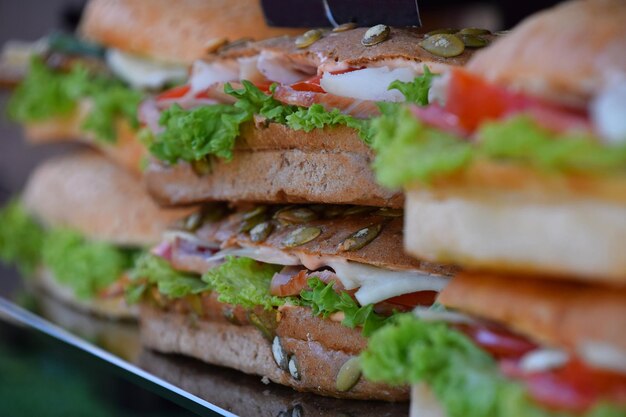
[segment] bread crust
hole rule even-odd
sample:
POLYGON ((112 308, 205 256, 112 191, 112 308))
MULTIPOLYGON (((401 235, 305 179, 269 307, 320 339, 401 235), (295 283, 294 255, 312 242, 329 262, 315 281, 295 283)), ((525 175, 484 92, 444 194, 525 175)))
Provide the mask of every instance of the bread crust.
POLYGON ((121 245, 138 246, 155 244, 159 242, 162 233, 172 223, 189 213, 190 209, 163 209, 157 206, 146 193, 139 179, 119 168, 105 158, 93 152, 84 152, 50 159, 39 166, 31 176, 23 194, 23 201, 27 209, 45 225, 49 227, 64 227, 77 230, 90 239, 99 240, 121 245))
POLYGON ((544 195, 542 199, 534 198, 524 193, 508 192, 483 193, 477 196, 449 194, 415 190, 407 192, 405 216, 406 221, 404 234, 406 251, 420 258, 436 262, 457 264, 464 268, 538 275, 542 278, 575 280, 626 286, 626 260, 623 255, 626 251, 626 204, 613 203, 590 199, 578 199, 544 195))
POLYGON ((517 279, 513 276, 504 274, 470 273, 461 273, 449 283, 439 296, 438 301, 446 306, 502 323, 519 332, 548 345, 566 348, 576 351, 586 343, 595 342, 610 345, 626 352, 626 288, 608 288, 600 286, 570 282, 554 282, 530 279, 517 279))
POLYGON ((626 4, 621 0, 579 0, 566 2, 528 18, 492 46, 481 51, 468 63, 467 68, 491 81, 511 86, 549 99, 582 106, 616 73, 626 73, 626 25, 626 4))
POLYGON ((293 378, 290 373, 279 368, 273 357, 270 342, 263 337, 260 331, 250 325, 239 326, 223 321, 215 321, 192 319, 193 315, 188 315, 172 312, 166 312, 144 304, 141 309, 140 324, 142 342, 146 347, 165 353, 178 353, 197 358, 206 362, 235 369, 247 373, 265 376, 275 383, 289 386, 299 391, 307 391, 338 398, 373 399, 396 401, 408 399, 408 389, 404 387, 392 387, 372 383, 361 378, 353 388, 346 392, 338 391, 335 386, 336 374, 344 363, 354 355, 343 351, 330 349, 317 341, 300 339, 292 335, 281 334, 280 338, 283 348, 291 355, 295 355, 301 375, 300 381, 293 378))
POLYGON ((31 122, 24 124, 24 133, 27 140, 32 143, 38 144, 62 142, 80 142, 88 145, 103 153, 117 164, 136 175, 140 174, 141 164, 148 154, 145 148, 136 137, 137 131, 133 129, 125 120, 119 119, 116 124, 116 139, 113 143, 97 139, 93 133, 83 131, 81 127, 90 110, 90 104, 86 101, 82 101, 76 111, 65 117, 56 117, 37 122, 31 122))
POLYGON ((215 160, 211 166, 211 173, 200 176, 193 171, 189 164, 180 163, 170 167, 154 162, 150 164, 145 174, 148 190, 157 201, 164 205, 176 205, 225 200, 236 202, 354 204, 387 207, 402 207, 403 197, 400 192, 387 190, 376 184, 373 174, 369 167, 371 162, 370 158, 356 153, 324 151, 310 152, 295 149, 276 151, 234 152, 233 161, 215 160))
POLYGON ((239 0, 235 2, 224 0, 177 0, 174 8, 170 0, 91 0, 87 5, 78 31, 86 38, 110 47, 175 63, 189 64, 206 54, 209 45, 222 38, 233 40, 250 37, 259 39, 286 34, 301 34, 303 29, 270 28, 265 23, 259 0, 239 0))

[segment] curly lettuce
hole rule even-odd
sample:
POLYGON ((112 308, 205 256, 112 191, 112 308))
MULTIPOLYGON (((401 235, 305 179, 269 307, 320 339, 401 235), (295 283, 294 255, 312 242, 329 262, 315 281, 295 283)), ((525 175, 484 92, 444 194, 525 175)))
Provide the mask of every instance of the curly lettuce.
POLYGON ((389 90, 395 89, 399 91, 404 95, 407 102, 416 104, 421 106, 425 106, 429 104, 429 93, 433 78, 439 75, 432 73, 425 64, 423 67, 423 74, 410 82, 404 82, 397 80, 393 82, 389 85, 389 90))
MULTIPOLYGON (((394 385, 424 383, 430 387, 450 417, 494 417, 505 416, 528 417, 574 417, 573 413, 547 410, 531 400, 522 385, 504 377, 492 357, 473 343, 468 337, 444 323, 422 321, 410 314, 397 315, 393 322, 373 334, 368 343, 368 348, 360 355, 362 368, 365 378, 394 385)), ((580 417, 622 417, 626 411, 623 407, 607 404, 599 404, 588 412, 576 415, 580 417)))
POLYGON ((87 100, 91 108, 81 128, 85 132, 92 133, 96 139, 114 143, 116 137, 116 122, 120 118, 128 122, 135 130, 139 125, 136 112, 142 97, 141 93, 131 89, 120 81, 105 75, 91 73, 84 65, 76 64, 66 73, 48 68, 41 58, 36 57, 31 60, 28 75, 16 89, 8 104, 8 113, 13 120, 24 123, 44 121, 56 117, 69 117, 76 109, 80 100, 87 100))
POLYGON ((54 278, 60 283, 72 288, 78 298, 86 299, 94 297, 101 290, 105 289, 116 281, 132 266, 136 251, 124 249, 102 242, 88 241, 77 232, 66 229, 51 230, 46 236, 42 250, 42 264, 52 271, 54 278))
POLYGON ((43 229, 24 208, 18 200, 13 200, 0 210, 0 223, 3 225, 0 228, 0 260, 5 263, 16 265, 19 270, 26 276, 32 274, 41 261, 41 253, 44 242, 45 234, 43 229))

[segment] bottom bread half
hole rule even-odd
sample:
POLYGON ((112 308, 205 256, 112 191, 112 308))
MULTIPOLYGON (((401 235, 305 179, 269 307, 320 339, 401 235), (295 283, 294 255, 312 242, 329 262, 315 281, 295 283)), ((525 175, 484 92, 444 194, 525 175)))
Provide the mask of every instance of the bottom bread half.
MULTIPOLYGON (((320 325, 308 332, 304 330, 303 325, 311 326, 311 320, 302 321, 302 314, 282 314, 275 335, 269 337, 251 324, 234 324, 226 320, 202 318, 192 314, 170 311, 143 304, 140 317, 142 343, 148 348, 165 353, 175 353, 190 356, 211 364, 218 365, 265 377, 273 382, 291 387, 299 391, 306 391, 338 398, 396 401, 404 401, 409 399, 409 387, 403 386, 394 387, 370 382, 361 377, 351 388, 343 390, 337 389, 337 380, 343 365, 359 353, 355 351, 338 349, 337 346, 347 342, 345 333, 350 333, 352 329, 345 328, 346 332, 337 338, 344 340, 329 340, 327 344, 321 338, 332 338, 333 328, 342 324, 328 320, 313 318, 320 325), (291 366, 279 366, 276 357, 279 361, 282 355, 287 359, 291 366)), ((363 341, 360 335, 356 345, 362 345, 363 341)), ((296 313, 301 313, 304 308, 297 308, 296 313)))

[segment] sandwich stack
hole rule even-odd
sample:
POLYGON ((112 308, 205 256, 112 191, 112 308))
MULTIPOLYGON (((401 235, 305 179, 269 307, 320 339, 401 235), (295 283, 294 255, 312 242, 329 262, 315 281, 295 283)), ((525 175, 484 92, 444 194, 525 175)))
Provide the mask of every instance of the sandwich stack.
POLYGON ((433 262, 452 262, 466 269, 450 281, 437 299, 438 308, 415 311, 375 334, 361 360, 365 374, 370 380, 413 384, 413 416, 626 416, 626 266, 624 262, 626 235, 625 177, 626 169, 625 87, 626 3, 612 0, 570 1, 526 19, 506 36, 472 58, 464 69, 454 69, 432 83, 429 105, 397 108, 387 113, 374 141, 384 141, 375 164, 379 180, 389 185, 406 187, 405 246, 407 252, 433 262), (431 161, 420 168, 414 161, 431 161))

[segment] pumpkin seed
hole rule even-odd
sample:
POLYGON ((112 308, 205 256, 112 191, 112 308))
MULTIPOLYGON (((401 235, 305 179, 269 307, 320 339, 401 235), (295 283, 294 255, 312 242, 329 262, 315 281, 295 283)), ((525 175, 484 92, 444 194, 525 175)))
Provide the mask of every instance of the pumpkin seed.
POLYGON ((289 358, 288 367, 289 371, 291 375, 294 379, 299 381, 301 377, 301 376, 298 364, 295 355, 293 355, 289 358))
POLYGON ((253 227, 250 231, 250 237, 252 242, 259 243, 265 241, 269 236, 272 232, 275 226, 270 222, 266 221, 260 223, 253 227))
POLYGON ((260 214, 264 214, 267 210, 267 206, 266 206, 260 205, 262 206, 258 206, 251 210, 243 214, 242 217, 245 220, 258 216, 260 214))
POLYGON ((302 35, 295 39, 295 43, 296 47, 300 49, 305 48, 311 45, 322 37, 322 32, 317 29, 313 29, 306 32, 302 35))
POLYGON ((304 411, 301 405, 297 404, 292 409, 290 417, 303 417, 304 415, 304 411))
POLYGON ((490 43, 486 39, 479 36, 473 35, 461 35, 460 37, 466 47, 471 48, 481 48, 486 46, 490 43))
POLYGON ((359 214, 368 213, 373 211, 377 209, 376 208, 367 206, 352 206, 345 210, 343 214, 346 216, 349 216, 359 214))
POLYGON ((236 325, 240 325, 240 323, 236 316, 233 308, 229 306, 227 306, 222 311, 224 318, 232 324, 236 325))
POLYGON ((194 232, 199 229, 203 222, 203 216, 200 210, 191 214, 184 219, 182 223, 182 228, 187 231, 194 232))
POLYGON ((345 209, 343 206, 335 205, 330 205, 324 209, 324 216, 327 218, 334 218, 339 216, 342 215, 345 209))
POLYGON ((441 34, 453 34, 458 32, 458 30, 457 29, 449 28, 443 28, 439 29, 433 30, 424 34, 424 37, 427 38, 434 35, 441 34))
POLYGON ((361 41, 364 46, 371 46, 375 45, 384 41, 389 37, 390 33, 390 27, 382 24, 378 24, 368 29, 365 33, 361 41))
POLYGON ((318 227, 299 227, 290 233, 283 241, 283 245, 286 247, 294 247, 302 245, 311 241, 317 238, 321 234, 322 230, 318 227))
POLYGON ((345 362, 340 369, 337 375, 336 382, 336 387, 338 391, 344 392, 348 391, 356 385, 361 376, 361 369, 360 362, 358 357, 353 357, 345 362))
POLYGON ((298 224, 306 223, 317 219, 318 217, 314 211, 309 208, 303 207, 294 208, 283 210, 276 213, 275 218, 279 220, 287 223, 298 224))
POLYGON ((464 28, 459 31, 458 32, 459 35, 486 35, 491 34, 491 31, 481 28, 464 28))
POLYGON ((403 214, 403 210, 401 209, 385 208, 380 208, 375 214, 380 216, 387 217, 401 217, 403 214))
POLYGON ((205 45, 205 52, 207 53, 211 53, 215 52, 224 46, 228 43, 228 39, 224 37, 217 37, 219 38, 214 38, 208 41, 205 45))
POLYGON ((465 46, 462 40, 458 36, 451 34, 436 34, 425 39, 419 43, 422 48, 434 55, 447 58, 457 56, 464 52, 465 46))
POLYGON ((284 349, 281 342, 279 336, 275 336, 272 342, 272 351, 273 357, 275 361, 279 368, 283 370, 288 371, 289 365, 288 354, 284 349))
POLYGON ((196 175, 201 176, 207 175, 211 173, 211 164, 209 159, 207 158, 202 158, 204 159, 196 160, 191 162, 191 167, 193 171, 196 175))
POLYGON ((357 27, 357 24, 353 22, 349 22, 339 25, 331 30, 333 31, 331 32, 342 32, 346 31, 351 30, 357 27))
POLYGON ((375 225, 369 226, 361 229, 351 235, 338 245, 338 250, 342 252, 359 250, 365 246, 373 240, 378 236, 382 228, 382 224, 377 224, 375 225))

